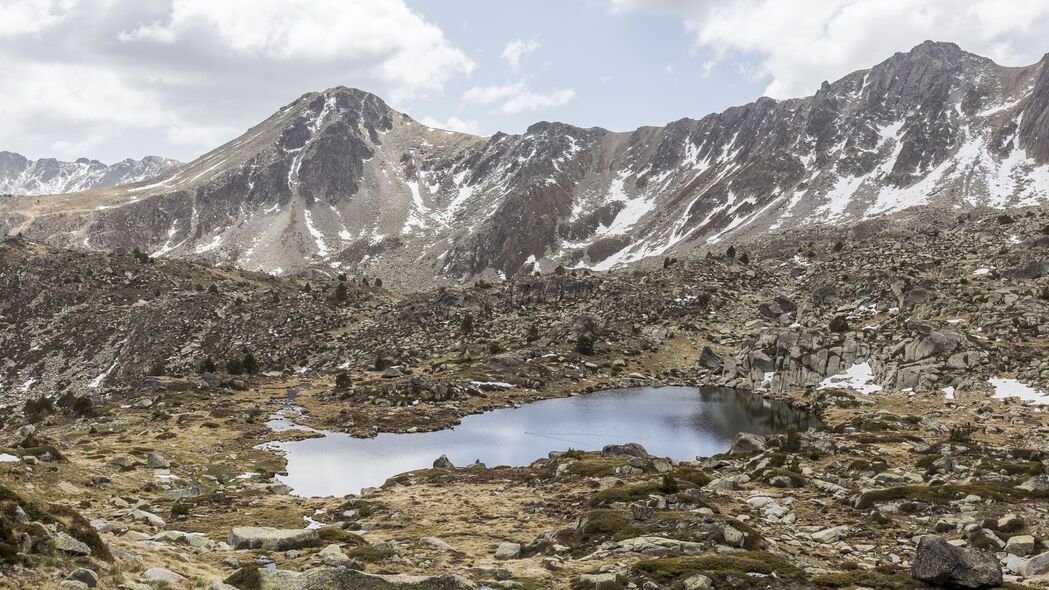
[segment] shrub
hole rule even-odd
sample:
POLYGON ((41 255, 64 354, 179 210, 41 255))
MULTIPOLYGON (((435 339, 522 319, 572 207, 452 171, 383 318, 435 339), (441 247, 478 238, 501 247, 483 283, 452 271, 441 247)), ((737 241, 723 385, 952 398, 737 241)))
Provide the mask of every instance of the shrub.
POLYGON ((745 252, 740 255, 739 260, 742 264, 749 264, 750 259, 748 254, 745 252))
POLYGON ((1015 223, 1015 219, 1007 214, 1001 214, 997 216, 997 222, 1002 225, 1012 224, 1015 223))
POLYGON ((842 251, 844 247, 844 243, 840 240, 839 240, 834 244, 833 249, 833 251, 837 253, 842 251))
POLYGON ((344 282, 340 282, 336 288, 333 297, 335 301, 341 302, 346 301, 348 297, 348 291, 344 282))
POLYGON ((730 245, 726 251, 725 257, 729 258, 735 258, 736 254, 736 249, 734 245, 730 245))
POLYGON ((467 336, 473 333, 474 327, 474 319, 471 313, 467 312, 463 317, 460 324, 462 334, 467 336))
POLYGON ((240 375, 244 373, 243 359, 239 358, 231 358, 226 361, 226 370, 229 374, 234 375, 240 375))

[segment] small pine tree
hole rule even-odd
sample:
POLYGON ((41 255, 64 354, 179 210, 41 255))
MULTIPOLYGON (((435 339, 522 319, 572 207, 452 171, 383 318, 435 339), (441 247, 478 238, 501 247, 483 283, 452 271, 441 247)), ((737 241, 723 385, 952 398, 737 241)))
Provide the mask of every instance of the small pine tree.
POLYGON ((257 372, 259 367, 257 361, 251 352, 246 352, 242 360, 242 364, 244 371, 249 374, 253 374, 257 372))
POLYGON ((739 261, 744 265, 749 264, 750 260, 749 255, 745 252, 739 257, 739 261))
POLYGON ((335 382, 335 387, 338 389, 347 389, 352 386, 352 381, 348 373, 341 372, 336 375, 335 382))
POLYGON ((471 313, 467 312, 463 317, 461 321, 461 331, 463 335, 469 336, 473 332, 474 328, 474 321, 473 317, 471 313))
POLYGON ((346 282, 347 280, 347 276, 344 272, 340 272, 337 277, 337 280, 341 282, 346 282))
POLYGON ((847 319, 844 315, 838 315, 832 319, 829 325, 830 331, 836 333, 843 333, 849 331, 849 325, 847 319))
POLYGON ((302 292, 306 293, 310 293, 312 292, 312 288, 309 282, 306 282, 304 286, 302 288, 302 292))
POLYGON ((586 334, 580 334, 577 338, 575 346, 575 350, 580 354, 589 356, 594 354, 594 339, 590 336, 586 334))
POLYGON ((529 326, 526 336, 526 342, 534 342, 540 338, 540 334, 537 325, 533 324, 529 326))
POLYGON ((380 277, 379 279, 378 277, 374 279, 373 283, 374 287, 378 288, 382 288, 383 286, 383 282, 380 277))
POLYGON ((673 494, 679 491, 680 487, 677 481, 669 472, 663 475, 660 490, 666 494, 673 494))
POLYGON ((162 376, 166 375, 166 366, 163 360, 159 359, 152 364, 147 372, 147 376, 162 376))
POLYGON ((226 361, 226 370, 229 374, 234 375, 239 375, 243 374, 244 370, 243 362, 241 358, 231 358, 226 361))
POLYGON ((217 369, 216 365, 213 359, 209 356, 199 363, 198 368, 198 372, 202 374, 207 373, 214 373, 217 369))
POLYGON ((796 427, 792 425, 787 430, 782 440, 781 447, 780 447, 783 452, 792 453, 798 453, 801 449, 801 438, 796 427))
POLYGON ((341 302, 346 301, 348 297, 348 291, 344 282, 340 282, 335 290, 334 297, 335 300, 341 302))
POLYGON ((726 257, 731 259, 736 257, 736 249, 734 245, 730 245, 726 251, 726 257))
POLYGON ((837 253, 842 251, 844 247, 844 243, 840 240, 839 240, 834 244, 833 251, 837 253))

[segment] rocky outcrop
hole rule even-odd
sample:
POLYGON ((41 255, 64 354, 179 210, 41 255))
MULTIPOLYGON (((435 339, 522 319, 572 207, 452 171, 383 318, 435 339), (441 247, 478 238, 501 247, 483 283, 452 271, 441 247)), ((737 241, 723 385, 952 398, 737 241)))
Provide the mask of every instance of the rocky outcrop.
POLYGON ((261 576, 261 590, 473 590, 477 586, 467 579, 459 576, 446 574, 434 576, 382 575, 370 574, 345 567, 322 567, 299 572, 295 572, 279 570, 263 572, 261 576))

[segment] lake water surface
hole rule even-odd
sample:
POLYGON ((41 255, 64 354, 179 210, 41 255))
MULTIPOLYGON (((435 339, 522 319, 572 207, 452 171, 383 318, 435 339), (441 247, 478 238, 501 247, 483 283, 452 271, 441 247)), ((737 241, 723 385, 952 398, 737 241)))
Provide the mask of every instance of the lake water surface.
MULTIPOLYGON (((634 442, 641 444, 653 455, 681 460, 725 452, 738 431, 765 434, 781 432, 793 425, 802 430, 819 423, 810 415, 792 410, 786 404, 728 388, 647 387, 606 391, 572 397, 545 400, 465 417, 455 428, 425 433, 385 433, 369 439, 355 438, 343 433, 326 433, 325 437, 276 444, 272 447, 286 454, 288 475, 278 477, 300 496, 340 496, 383 484, 390 476, 428 467, 443 453, 457 466, 466 466, 478 460, 488 465, 525 466, 555 450, 600 450, 604 445, 634 442)), ((291 426, 295 417, 286 415, 270 422, 277 430, 291 426)))

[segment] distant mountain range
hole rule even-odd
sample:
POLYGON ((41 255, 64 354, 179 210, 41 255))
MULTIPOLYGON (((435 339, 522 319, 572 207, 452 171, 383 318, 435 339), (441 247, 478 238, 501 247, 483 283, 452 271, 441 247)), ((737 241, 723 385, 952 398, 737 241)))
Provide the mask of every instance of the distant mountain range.
POLYGON ((181 164, 176 160, 149 155, 141 160, 126 159, 111 166, 95 160, 80 158, 73 162, 65 162, 50 158, 30 160, 20 154, 6 151, 0 151, 0 194, 37 195, 64 193, 112 187, 141 181, 169 172, 181 164))
POLYGON ((1047 201, 1049 192, 1049 58, 1027 67, 1003 67, 949 43, 928 42, 822 87, 814 96, 780 101, 766 98, 716 114, 623 133, 547 122, 534 124, 522 135, 475 136, 427 127, 364 91, 341 87, 302 96, 235 140, 156 179, 122 187, 37 200, 10 198, 0 201, 0 231, 65 246, 115 250, 137 247, 155 255, 194 259, 281 274, 310 270, 377 275, 394 287, 549 269, 559 265, 603 270, 649 257, 704 247, 723 249, 730 242, 799 224, 850 222, 924 205, 964 209, 976 206, 1011 207, 1047 201))

